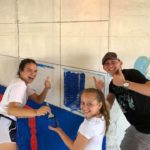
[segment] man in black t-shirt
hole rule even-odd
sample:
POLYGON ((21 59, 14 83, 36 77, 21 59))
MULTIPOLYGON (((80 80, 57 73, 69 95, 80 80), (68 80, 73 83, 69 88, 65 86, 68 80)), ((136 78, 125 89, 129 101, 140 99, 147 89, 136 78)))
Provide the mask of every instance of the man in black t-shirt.
MULTIPOLYGON (((109 85, 109 93, 107 96, 107 103, 109 108, 111 108, 114 102, 115 98, 118 102, 126 118, 131 125, 126 131, 126 133, 120 147, 121 149, 122 150, 150 150, 150 80, 146 79, 144 75, 137 70, 133 69, 121 69, 122 63, 122 61, 118 58, 116 53, 112 52, 107 52, 109 53, 106 53, 102 60, 102 63, 104 70, 112 76, 112 79, 109 85)), ((96 87, 100 90, 101 90, 104 84, 101 80, 96 80, 96 78, 94 78, 96 87)))

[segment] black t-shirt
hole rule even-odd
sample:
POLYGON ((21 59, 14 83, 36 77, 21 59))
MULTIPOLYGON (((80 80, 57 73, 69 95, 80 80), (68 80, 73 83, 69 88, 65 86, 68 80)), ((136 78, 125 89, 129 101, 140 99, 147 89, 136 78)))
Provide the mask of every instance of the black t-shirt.
MULTIPOLYGON (((127 89, 123 87, 115 86, 111 80, 109 87, 109 92, 114 94, 120 106, 128 121, 139 131, 143 133, 150 134, 150 97, 148 96, 143 95, 131 90, 127 89)), ((149 80, 145 78, 145 76, 138 71, 134 69, 124 69, 122 71, 126 80, 127 80, 138 83, 145 83, 149 80)))

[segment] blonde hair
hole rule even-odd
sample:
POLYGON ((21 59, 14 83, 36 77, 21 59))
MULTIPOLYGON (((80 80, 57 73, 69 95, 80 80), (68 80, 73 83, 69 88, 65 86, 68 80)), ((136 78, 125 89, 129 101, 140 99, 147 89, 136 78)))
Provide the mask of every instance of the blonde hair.
POLYGON ((106 122, 106 130, 105 134, 107 132, 110 122, 110 115, 108 110, 106 106, 105 99, 103 92, 98 90, 99 89, 92 88, 89 88, 85 89, 81 92, 80 97, 81 100, 81 96, 85 93, 92 93, 96 95, 96 99, 100 104, 102 101, 102 106, 100 110, 100 115, 101 113, 104 117, 106 122))

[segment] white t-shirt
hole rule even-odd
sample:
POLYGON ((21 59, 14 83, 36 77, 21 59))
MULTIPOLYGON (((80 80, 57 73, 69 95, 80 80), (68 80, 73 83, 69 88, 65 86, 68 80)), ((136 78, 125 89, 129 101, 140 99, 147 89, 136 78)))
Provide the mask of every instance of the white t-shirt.
POLYGON ((7 112, 8 106, 8 104, 11 102, 16 102, 21 104, 21 106, 24 106, 26 103, 29 95, 32 95, 34 92, 24 81, 19 78, 16 79, 7 87, 0 104, 0 114, 2 114, 8 117, 14 119, 12 120, 16 120, 16 117, 10 115, 9 116, 7 112))
POLYGON ((106 125, 104 117, 99 118, 93 117, 95 118, 88 119, 84 119, 83 123, 80 126, 78 132, 87 138, 89 141, 84 148, 84 150, 102 150, 102 143, 104 135, 105 135, 106 125))

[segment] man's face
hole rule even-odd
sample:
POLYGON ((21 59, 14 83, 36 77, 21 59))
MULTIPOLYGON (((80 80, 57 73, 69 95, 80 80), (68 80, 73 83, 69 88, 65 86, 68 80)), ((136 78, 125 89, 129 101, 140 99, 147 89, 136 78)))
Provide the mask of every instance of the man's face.
POLYGON ((118 70, 119 69, 121 68, 122 63, 123 62, 117 59, 113 60, 112 59, 108 59, 103 66, 103 68, 105 71, 113 76, 118 70))

